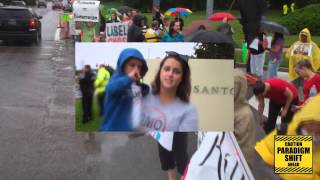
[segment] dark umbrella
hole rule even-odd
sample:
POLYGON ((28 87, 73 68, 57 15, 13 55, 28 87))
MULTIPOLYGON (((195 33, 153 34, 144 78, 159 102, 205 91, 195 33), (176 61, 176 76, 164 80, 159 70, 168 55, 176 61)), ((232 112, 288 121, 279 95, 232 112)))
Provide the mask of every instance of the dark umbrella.
POLYGON ((132 9, 131 7, 127 6, 120 6, 118 9, 119 12, 123 14, 128 12, 129 11, 133 10, 132 9))
POLYGON ((228 43, 232 44, 233 42, 231 38, 225 34, 220 32, 212 31, 200 30, 198 31, 193 33, 186 37, 185 40, 187 42, 195 42, 212 43, 228 43))
POLYGON ((287 35, 291 35, 290 34, 287 28, 284 26, 275 22, 263 20, 260 23, 260 28, 263 30, 267 31, 276 32, 287 35))

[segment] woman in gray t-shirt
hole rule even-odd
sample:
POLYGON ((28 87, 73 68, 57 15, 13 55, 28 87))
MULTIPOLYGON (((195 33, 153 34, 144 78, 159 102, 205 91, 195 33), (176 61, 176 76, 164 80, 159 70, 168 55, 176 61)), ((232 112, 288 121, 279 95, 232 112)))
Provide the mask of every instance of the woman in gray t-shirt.
POLYGON ((177 170, 181 175, 188 164, 189 158, 187 152, 187 132, 196 131, 198 130, 197 111, 195 107, 188 101, 190 100, 191 88, 190 68, 187 62, 187 57, 173 52, 168 52, 168 54, 162 61, 152 85, 152 90, 148 96, 143 101, 141 127, 149 131, 179 131, 174 133, 172 151, 168 151, 159 144, 158 144, 161 166, 163 170, 167 171, 170 180, 171 179, 177 177, 177 170))
POLYGON ((198 130, 197 111, 194 105, 189 102, 190 100, 191 86, 190 69, 187 61, 187 57, 178 54, 174 52, 170 52, 162 61, 152 85, 152 91, 143 99, 142 106, 142 117, 140 123, 140 130, 145 131, 172 131, 185 132, 196 131, 198 130))

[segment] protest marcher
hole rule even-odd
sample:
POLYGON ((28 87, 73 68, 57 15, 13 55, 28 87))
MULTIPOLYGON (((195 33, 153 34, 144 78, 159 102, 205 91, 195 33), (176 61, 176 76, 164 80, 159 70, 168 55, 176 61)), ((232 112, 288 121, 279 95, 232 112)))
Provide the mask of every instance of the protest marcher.
POLYGON ((148 69, 144 58, 140 51, 136 49, 132 48, 125 48, 120 54, 117 63, 117 68, 115 74, 112 75, 106 88, 106 92, 104 108, 104 116, 102 125, 100 130, 105 131, 132 131, 132 121, 133 117, 136 117, 135 112, 135 106, 133 106, 134 101, 137 101, 148 93, 148 86, 141 83, 140 81, 144 76, 148 69))
POLYGON ((206 27, 204 25, 200 25, 197 30, 199 31, 200 30, 206 30, 206 27))
POLYGON ((145 23, 146 17, 142 15, 139 14, 133 17, 133 22, 129 28, 128 31, 128 36, 127 41, 130 42, 143 42, 145 41, 145 37, 142 31, 143 26, 145 26, 145 23))
POLYGON ((158 143, 159 156, 162 170, 167 171, 168 177, 169 180, 177 180, 177 172, 182 175, 186 167, 189 160, 189 157, 187 153, 187 132, 198 130, 197 113, 196 108, 188 101, 190 100, 191 88, 190 69, 187 61, 187 57, 174 52, 168 52, 167 56, 162 60, 158 71, 152 84, 152 90, 143 100, 142 120, 139 125, 139 130, 148 131, 176 131, 173 135, 173 140, 172 151, 169 151, 163 147, 158 143), (149 126, 153 124, 155 126, 149 126))
POLYGON ((217 27, 217 31, 220 32, 221 32, 231 37, 231 39, 234 32, 233 28, 231 26, 228 22, 228 20, 226 16, 222 21, 222 23, 217 27))
POLYGON ((177 17, 176 16, 175 21, 179 21, 180 23, 180 32, 182 32, 184 26, 184 22, 182 18, 181 17, 177 17))
POLYGON ((294 85, 284 80, 277 78, 274 78, 263 81, 257 81, 253 88, 253 92, 259 102, 258 111, 260 124, 264 129, 267 134, 271 132, 275 127, 275 123, 280 112, 282 123, 289 123, 292 118, 294 113, 293 107, 298 104, 298 91, 294 85), (264 98, 268 98, 270 100, 269 105, 268 119, 265 123, 263 120, 264 102, 264 98))
POLYGON ((94 42, 97 38, 97 33, 93 22, 80 22, 81 36, 81 42, 94 42))
POLYGON ((265 58, 265 49, 267 46, 267 42, 265 37, 265 33, 264 33, 260 31, 258 34, 258 35, 254 40, 252 44, 251 43, 249 47, 250 51, 250 66, 251 74, 255 76, 259 79, 262 79, 263 75, 263 69, 265 58), (257 43, 254 45, 253 44, 255 42, 257 43), (253 46, 256 46, 257 47, 253 47, 253 46))
POLYGON ((79 85, 80 83, 80 88, 82 95, 82 110, 83 112, 82 123, 86 123, 90 121, 92 117, 92 102, 94 90, 94 74, 92 73, 90 65, 85 65, 80 76, 80 80, 79 85))
POLYGON ((95 95, 97 96, 99 105, 100 112, 100 116, 103 116, 103 109, 105 94, 105 88, 108 83, 108 82, 110 78, 110 74, 106 69, 104 65, 100 65, 100 66, 97 72, 96 79, 94 83, 95 89, 95 95))
POLYGON ((275 32, 271 44, 271 49, 267 49, 269 50, 269 54, 268 73, 268 78, 275 78, 279 75, 277 75, 278 69, 282 61, 282 54, 284 46, 284 39, 283 34, 275 32))
POLYGON ((319 73, 315 73, 309 61, 305 60, 303 60, 296 63, 295 68, 296 72, 303 78, 304 82, 302 89, 303 89, 303 93, 304 97, 303 101, 305 102, 310 96, 314 96, 320 93, 320 75, 319 73))
POLYGON ((170 26, 170 19, 168 17, 164 17, 163 19, 163 23, 164 25, 161 30, 164 32, 169 32, 170 26))
POLYGON ((254 156, 251 155, 254 154, 254 147, 256 140, 256 132, 254 115, 246 98, 247 90, 247 81, 243 73, 239 70, 235 69, 234 72, 234 134, 245 158, 250 168, 253 169, 254 165, 254 156))
POLYGON ((159 24, 157 20, 154 20, 151 25, 152 27, 148 29, 145 35, 145 38, 147 42, 159 42, 160 40, 161 35, 162 37, 162 32, 159 28, 159 24))
POLYGON ((157 8, 153 8, 155 9, 155 13, 152 20, 154 21, 154 20, 158 21, 159 24, 159 28, 162 29, 163 29, 164 25, 163 20, 162 20, 164 17, 163 13, 162 15, 159 9, 157 8))
POLYGON ((187 61, 187 57, 174 52, 168 52, 168 55, 161 61, 159 69, 152 84, 152 91, 143 99, 144 111, 142 111, 142 120, 139 126, 143 131, 177 131, 184 132, 197 131, 198 129, 197 111, 194 105, 190 104, 191 84, 190 69, 187 61))
POLYGON ((112 13, 110 18, 108 19, 106 23, 110 23, 121 22, 120 18, 116 15, 118 14, 114 12, 115 13, 112 13))
MULTIPOLYGON (((294 67, 297 62, 301 60, 308 60, 312 66, 313 70, 316 71, 319 69, 320 65, 320 52, 319 48, 316 43, 312 42, 310 31, 306 28, 300 32, 299 37, 299 41, 297 41, 287 50, 286 54, 286 58, 289 59, 289 79, 293 81, 298 79, 298 74, 295 72, 294 67)), ((297 83, 296 86, 302 86, 302 81, 301 83, 297 83)))
MULTIPOLYGON (((319 107, 320 101, 320 95, 315 96, 317 97, 310 98, 310 100, 300 111, 295 114, 291 123, 289 124, 285 135, 313 135, 313 148, 311 149, 313 156, 313 169, 312 174, 279 174, 280 177, 285 180, 313 180, 320 179, 320 111, 319 107)), ((255 148, 263 162, 270 167, 274 168, 275 160, 274 156, 275 156, 274 136, 279 133, 275 130, 260 141, 256 143, 255 148)), ((266 179, 265 177, 261 177, 261 179, 266 179)), ((260 165, 256 167, 261 167, 260 165)))
POLYGON ((180 22, 178 21, 171 21, 170 23, 169 32, 164 33, 164 34, 161 39, 161 42, 184 42, 184 36, 179 32, 181 32, 180 29, 180 22))

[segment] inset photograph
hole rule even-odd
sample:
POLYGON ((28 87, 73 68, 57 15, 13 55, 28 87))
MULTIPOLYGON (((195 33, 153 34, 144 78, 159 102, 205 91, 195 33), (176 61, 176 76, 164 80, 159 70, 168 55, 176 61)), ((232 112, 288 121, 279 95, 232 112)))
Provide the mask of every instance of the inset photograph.
POLYGON ((161 131, 189 132, 200 131, 233 131, 234 105, 233 94, 233 74, 234 62, 231 58, 217 59, 219 55, 219 48, 231 48, 230 54, 233 58, 232 48, 225 44, 218 45, 211 43, 152 43, 77 43, 75 56, 76 72, 75 95, 76 131, 136 131, 140 132, 161 131))

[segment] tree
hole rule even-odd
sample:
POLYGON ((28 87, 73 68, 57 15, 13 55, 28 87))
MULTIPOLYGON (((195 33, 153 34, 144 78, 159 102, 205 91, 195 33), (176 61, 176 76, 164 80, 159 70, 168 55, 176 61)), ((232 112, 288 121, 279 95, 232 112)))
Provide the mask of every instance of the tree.
POLYGON ((206 12, 208 17, 213 13, 214 0, 207 0, 206 8, 206 12))

